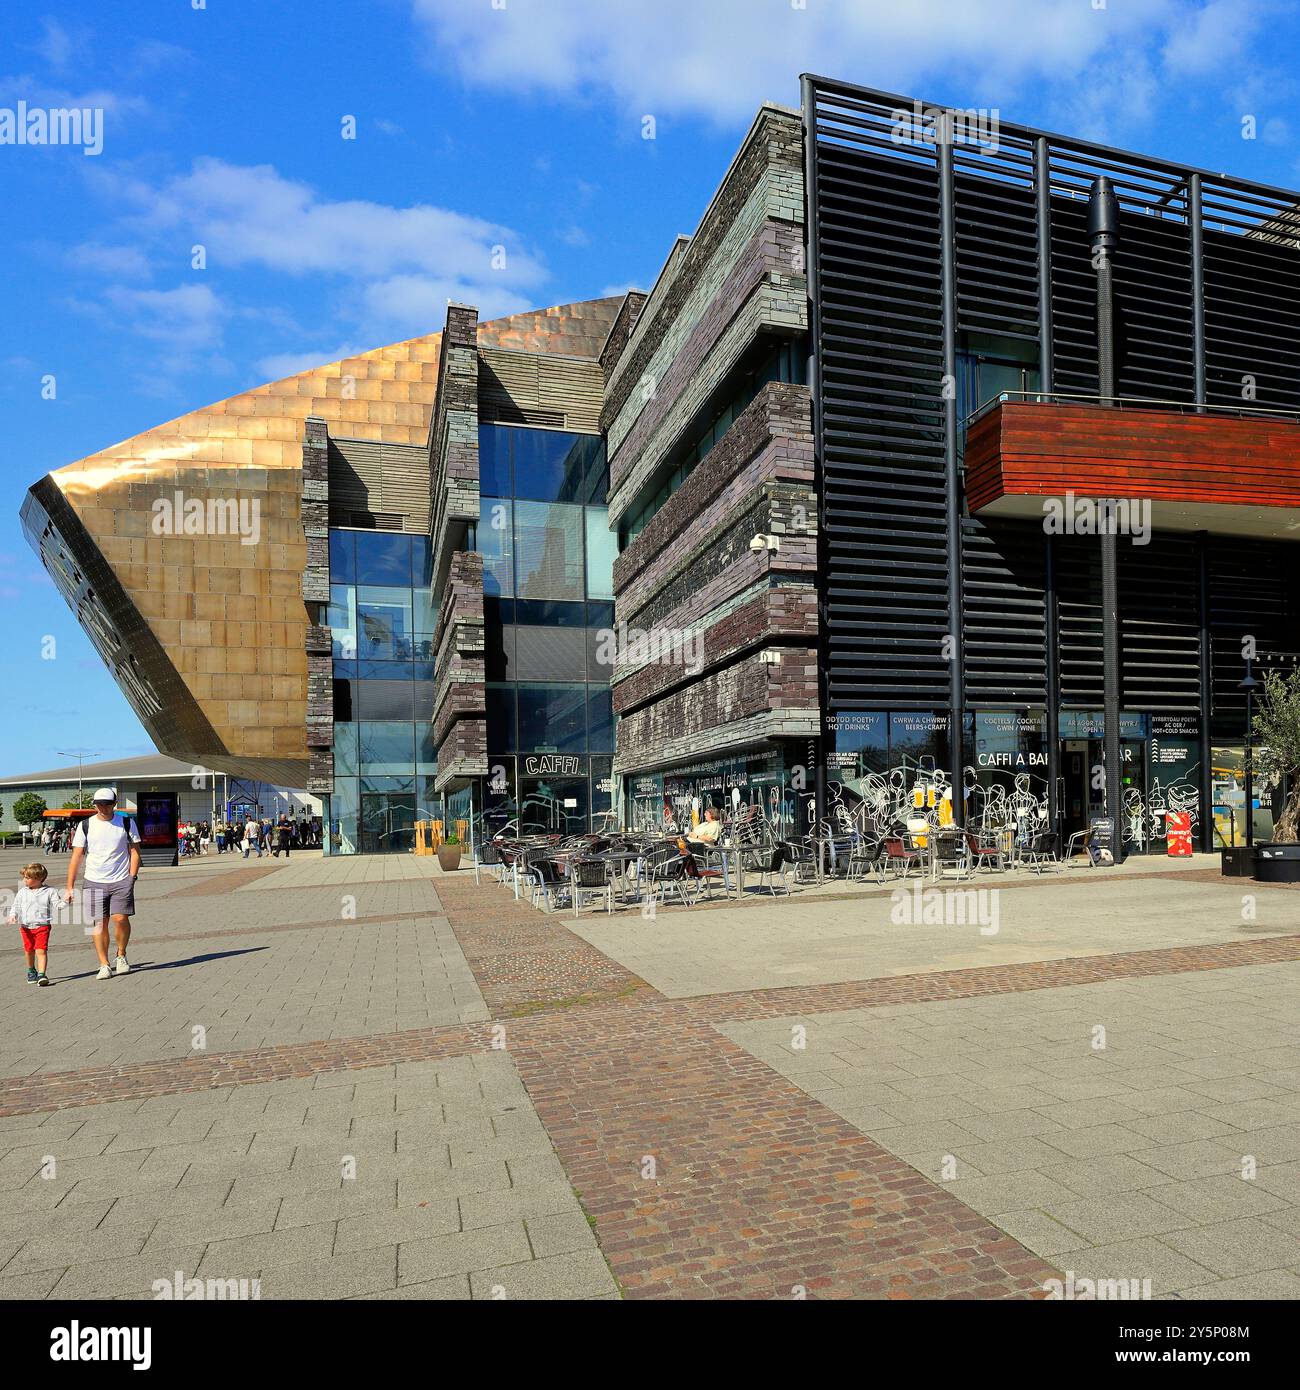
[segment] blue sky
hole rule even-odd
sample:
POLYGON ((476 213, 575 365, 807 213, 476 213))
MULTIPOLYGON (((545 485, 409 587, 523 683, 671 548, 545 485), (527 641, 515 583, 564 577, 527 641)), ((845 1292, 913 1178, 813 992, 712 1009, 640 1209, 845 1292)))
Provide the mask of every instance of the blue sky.
POLYGON ((0 773, 57 765, 57 750, 80 746, 114 758, 153 747, 21 536, 16 517, 26 487, 44 473, 176 415, 313 363, 440 328, 449 296, 478 304, 484 316, 650 285, 676 233, 691 232, 761 99, 797 104, 801 69, 945 102, 998 108, 1001 116, 1287 187, 1300 187, 1297 104, 1300 5, 1269 0, 909 0, 907 6, 832 0, 361 0, 132 0, 30 3, 0 15, 0 108, 79 105, 104 109, 104 150, 0 145, 0 247, 5 269, 0 335, 0 401, 8 427, 0 467, 0 628, 8 677, 0 740, 0 773), (190 266, 195 243, 206 246, 206 269, 190 266), (57 398, 42 400, 42 378, 53 374, 57 398), (506 246, 505 267, 492 266, 494 245, 506 246), (355 118, 356 139, 342 139, 345 117, 355 118))

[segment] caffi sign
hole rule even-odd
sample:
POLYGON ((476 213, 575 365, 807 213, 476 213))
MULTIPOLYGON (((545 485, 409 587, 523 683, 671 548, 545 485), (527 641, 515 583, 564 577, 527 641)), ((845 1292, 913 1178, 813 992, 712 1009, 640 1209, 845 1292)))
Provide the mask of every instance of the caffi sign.
POLYGON ((525 775, 534 776, 557 775, 578 775, 581 770, 579 757, 558 755, 527 756, 524 760, 525 775))
POLYGON ((1045 753, 1019 751, 977 752, 977 762, 980 767, 1015 769, 1026 769, 1031 767, 1046 766, 1047 758, 1045 753))

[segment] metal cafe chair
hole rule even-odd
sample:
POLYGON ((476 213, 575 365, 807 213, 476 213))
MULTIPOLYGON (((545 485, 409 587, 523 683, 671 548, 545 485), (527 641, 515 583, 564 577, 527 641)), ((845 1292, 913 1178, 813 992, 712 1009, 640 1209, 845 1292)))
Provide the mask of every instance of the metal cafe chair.
POLYGON ((810 835, 799 839, 786 839, 781 841, 785 865, 789 865, 792 869, 795 883, 804 884, 815 881, 817 877, 817 864, 814 840, 810 835))
POLYGON ((610 863, 601 859, 586 859, 575 856, 569 859, 568 866, 569 892, 573 903, 575 919, 579 916, 582 902, 603 898, 607 915, 612 912, 613 882, 610 863))
POLYGON ((694 850, 682 853, 684 863, 683 870, 685 882, 694 885, 691 895, 693 901, 698 901, 701 896, 707 899, 711 898, 711 887, 714 882, 725 882, 725 874, 723 868, 710 865, 694 850))
POLYGON ((902 836, 895 835, 886 837, 884 841, 884 851, 878 862, 877 882, 883 884, 888 877, 907 878, 915 866, 919 877, 924 877, 925 858, 922 851, 910 845, 902 836))
POLYGON ((690 906, 690 899, 686 884, 685 858, 674 843, 666 843, 655 847, 647 852, 641 863, 641 875, 645 890, 642 901, 659 901, 666 905, 669 898, 675 895, 683 906, 690 906))
POLYGON ((983 866, 992 871, 1001 871, 1005 865, 1005 856, 1001 835, 978 834, 972 831, 965 832, 969 856, 976 872, 983 866))
POLYGON ((1036 873, 1041 874, 1047 866, 1062 868, 1060 857, 1060 835, 1053 831, 1044 831, 1034 835, 1029 844, 1025 859, 1026 865, 1036 873))
POLYGON ((945 828, 933 832, 932 845, 932 863, 936 877, 949 877, 964 879, 973 877, 975 872, 966 835, 962 830, 945 828))

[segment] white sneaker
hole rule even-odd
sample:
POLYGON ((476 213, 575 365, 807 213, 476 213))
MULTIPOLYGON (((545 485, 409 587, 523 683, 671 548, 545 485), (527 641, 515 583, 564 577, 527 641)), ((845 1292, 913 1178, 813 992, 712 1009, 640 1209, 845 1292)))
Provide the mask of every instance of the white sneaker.
POLYGON ((100 967, 95 979, 102 980, 110 979, 111 973, 109 965, 106 963, 100 967))
POLYGON ((130 968, 128 961, 124 956, 119 955, 116 959, 115 974, 122 975, 128 973, 130 968))

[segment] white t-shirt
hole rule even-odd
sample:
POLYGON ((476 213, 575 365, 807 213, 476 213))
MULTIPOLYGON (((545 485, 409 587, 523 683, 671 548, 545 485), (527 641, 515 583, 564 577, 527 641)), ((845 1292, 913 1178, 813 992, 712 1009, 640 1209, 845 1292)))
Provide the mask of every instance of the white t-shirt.
MULTIPOLYGON (((115 813, 111 821, 105 822, 96 814, 81 823, 74 835, 73 848, 85 849, 84 879, 93 883, 116 883, 131 877, 128 834, 121 821, 121 813, 115 813)), ((140 838, 132 819, 130 828, 129 841, 138 844, 140 838)))

